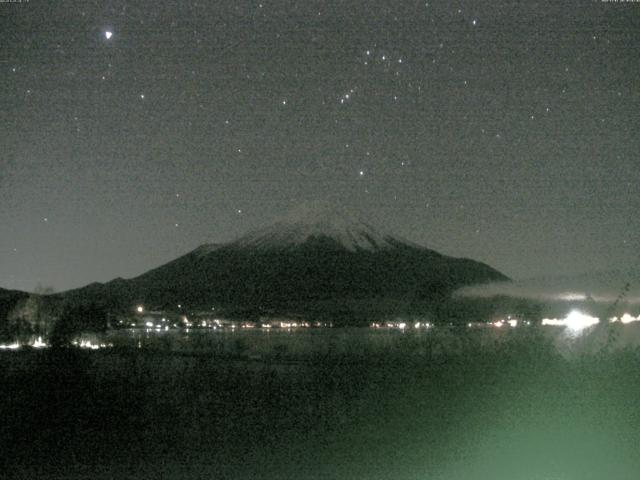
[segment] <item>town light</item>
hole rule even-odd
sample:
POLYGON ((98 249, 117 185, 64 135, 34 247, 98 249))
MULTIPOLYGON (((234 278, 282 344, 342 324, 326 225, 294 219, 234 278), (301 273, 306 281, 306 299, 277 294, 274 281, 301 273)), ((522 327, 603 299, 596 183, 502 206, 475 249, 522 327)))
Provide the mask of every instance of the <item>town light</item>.
POLYGON ((564 326, 573 331, 578 332, 584 329, 599 323, 599 319, 582 313, 576 310, 572 310, 564 319, 547 319, 549 318, 542 319, 542 325, 557 326, 564 326))
POLYGON ((565 319, 567 327, 573 330, 581 330, 583 329, 599 323, 599 319, 594 317, 589 316, 575 310, 571 312, 565 319))

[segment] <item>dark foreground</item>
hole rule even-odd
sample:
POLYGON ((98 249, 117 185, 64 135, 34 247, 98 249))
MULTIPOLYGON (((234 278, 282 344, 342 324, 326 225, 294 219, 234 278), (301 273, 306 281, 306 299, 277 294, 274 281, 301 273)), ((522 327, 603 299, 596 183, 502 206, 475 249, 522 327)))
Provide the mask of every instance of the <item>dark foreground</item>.
POLYGON ((564 480, 637 479, 640 474, 640 352, 631 350, 565 359, 540 337, 530 335, 489 347, 470 344, 461 351, 440 352, 437 345, 425 344, 424 356, 362 354, 263 362, 139 350, 81 351, 77 350, 0 352, 1 478, 96 478, 193 479, 200 478, 331 479, 488 479, 495 480, 544 479, 564 480))

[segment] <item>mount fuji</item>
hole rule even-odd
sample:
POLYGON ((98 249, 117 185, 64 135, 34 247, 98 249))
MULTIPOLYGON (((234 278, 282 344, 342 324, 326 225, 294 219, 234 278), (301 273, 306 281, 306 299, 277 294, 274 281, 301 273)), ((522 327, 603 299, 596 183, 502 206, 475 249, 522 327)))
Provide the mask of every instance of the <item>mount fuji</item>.
POLYGON ((140 302, 149 308, 173 310, 179 305, 190 310, 215 310, 231 315, 248 316, 281 314, 317 317, 344 318, 347 324, 353 316, 364 315, 368 316, 395 314, 421 309, 448 299, 454 291, 462 286, 508 280, 502 273, 482 263, 467 259, 449 257, 373 227, 338 207, 302 206, 266 227, 250 232, 234 241, 223 244, 206 244, 177 259, 132 279, 118 279, 102 284, 94 284, 61 294, 67 298, 88 299, 127 311, 140 302))
POLYGON ((279 218, 270 226, 250 232, 233 243, 236 248, 255 248, 261 250, 270 250, 294 247, 322 239, 329 242, 333 243, 335 247, 354 252, 359 251, 372 251, 397 247, 401 243, 409 245, 409 242, 381 233, 368 224, 363 222, 349 212, 336 207, 323 204, 302 205, 291 212, 286 216, 279 218))

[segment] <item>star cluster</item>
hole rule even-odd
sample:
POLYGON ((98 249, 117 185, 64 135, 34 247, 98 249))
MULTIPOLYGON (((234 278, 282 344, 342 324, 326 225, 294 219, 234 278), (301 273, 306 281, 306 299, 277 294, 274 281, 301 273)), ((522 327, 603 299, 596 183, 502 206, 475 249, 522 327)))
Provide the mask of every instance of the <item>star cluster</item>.
POLYGON ((640 5, 631 3, 591 2, 391 2, 373 1, 251 2, 170 2, 57 2, 46 7, 39 2, 1 3, 5 53, 0 64, 3 139, 0 170, 0 287, 31 290, 39 282, 59 289, 141 273, 204 243, 229 241, 305 200, 321 198, 344 204, 384 228, 446 254, 480 259, 514 277, 625 266, 638 260, 638 153, 640 5))

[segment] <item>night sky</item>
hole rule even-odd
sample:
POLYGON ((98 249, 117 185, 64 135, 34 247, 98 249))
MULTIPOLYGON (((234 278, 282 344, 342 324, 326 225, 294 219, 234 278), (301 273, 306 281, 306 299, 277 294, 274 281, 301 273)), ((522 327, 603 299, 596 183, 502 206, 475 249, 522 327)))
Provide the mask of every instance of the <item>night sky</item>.
POLYGON ((62 290, 92 282, 137 275, 206 243, 230 241, 305 201, 325 198, 360 213, 373 224, 445 254, 479 259, 515 278, 625 267, 637 263, 640 250, 640 169, 640 2, 562 1, 268 1, 24 1, 0 4, 0 287, 30 290, 40 285, 62 290))

